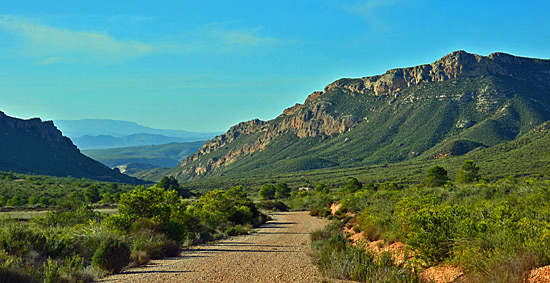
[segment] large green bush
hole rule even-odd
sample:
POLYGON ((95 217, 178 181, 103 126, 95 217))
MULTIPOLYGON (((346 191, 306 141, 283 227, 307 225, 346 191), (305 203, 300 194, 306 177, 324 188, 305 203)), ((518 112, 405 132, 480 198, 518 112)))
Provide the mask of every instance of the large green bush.
POLYGON ((449 179, 447 173, 447 172, 443 167, 435 165, 429 169, 428 168, 424 182, 425 185, 429 187, 435 187, 444 185, 449 179))

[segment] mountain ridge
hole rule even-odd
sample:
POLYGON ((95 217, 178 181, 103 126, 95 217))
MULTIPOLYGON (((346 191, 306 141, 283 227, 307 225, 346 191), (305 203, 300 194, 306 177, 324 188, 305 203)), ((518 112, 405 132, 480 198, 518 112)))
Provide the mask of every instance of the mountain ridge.
POLYGON ((315 92, 308 96, 305 102, 285 109, 281 115, 271 121, 250 120, 231 127, 228 132, 206 142, 205 146, 168 173, 182 179, 195 178, 202 175, 261 170, 282 170, 285 165, 300 163, 297 168, 306 168, 311 164, 320 164, 312 167, 345 166, 391 162, 414 158, 443 141, 462 138, 488 147, 515 138, 550 118, 548 90, 550 83, 550 60, 526 58, 498 52, 484 57, 457 50, 430 64, 389 70, 382 75, 352 79, 343 78, 327 85, 322 92, 315 92), (421 133, 422 123, 435 129, 429 133, 421 133), (358 143, 356 138, 364 138, 370 148, 358 143), (317 156, 306 153, 317 149, 317 156), (409 141, 405 133, 417 139, 409 141), (270 150, 276 143, 278 152, 270 150), (263 157, 263 162, 258 161, 259 154, 263 157))
POLYGON ((8 116, 4 112, 0 111, 0 152, 0 170, 64 177, 68 176, 79 177, 108 181, 130 183, 143 183, 143 181, 124 175, 116 170, 112 170, 106 166, 80 153, 79 149, 57 129, 52 121, 42 121, 39 117, 25 120, 8 116))

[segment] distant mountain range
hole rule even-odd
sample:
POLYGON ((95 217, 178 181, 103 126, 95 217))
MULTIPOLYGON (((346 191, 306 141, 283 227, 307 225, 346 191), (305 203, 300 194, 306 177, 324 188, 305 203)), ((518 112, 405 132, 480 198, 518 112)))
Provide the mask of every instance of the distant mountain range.
POLYGON ((205 133, 191 132, 180 130, 175 130, 155 129, 140 125, 134 122, 104 119, 84 119, 82 120, 55 120, 54 123, 63 133, 63 134, 71 139, 77 147, 83 150, 92 149, 103 149, 121 147, 148 145, 156 145, 177 142, 187 142, 204 141, 210 139, 220 133, 205 133))
POLYGON ((169 170, 153 171, 146 177, 154 180, 167 173, 181 180, 213 175, 234 176, 247 176, 286 173, 324 168, 347 168, 412 160, 426 160, 466 154, 475 149, 491 148, 497 145, 520 138, 550 119, 550 60, 526 58, 500 53, 483 56, 458 51, 447 55, 433 63, 414 67, 390 70, 382 75, 353 79, 340 79, 326 86, 323 91, 311 94, 303 104, 299 104, 287 109, 278 117, 269 121, 252 120, 238 124, 225 133, 210 140, 197 152, 189 156, 178 166, 169 170))
POLYGON ((44 122, 37 118, 25 120, 8 116, 0 111, 0 170, 27 173, 65 177, 70 176, 80 178, 82 177, 106 181, 129 183, 143 183, 142 181, 120 173, 118 170, 114 170, 82 154, 75 145, 56 128, 51 120, 44 122))
MULTIPOLYGON (((82 153, 112 168, 132 163, 131 167, 134 171, 140 168, 149 169, 157 167, 174 167, 183 161, 189 155, 195 152, 204 145, 204 141, 198 141, 200 142, 171 143, 158 145, 138 146, 115 148, 105 149, 83 150, 82 153), (139 166, 135 164, 140 164, 139 166)), ((129 166, 119 167, 125 169, 129 166)))
MULTIPOLYGON (((72 138, 73 142, 82 150, 99 149, 106 149, 127 147, 153 145, 158 145, 185 141, 188 139, 174 137, 170 137, 162 135, 150 134, 143 133, 141 134, 134 134, 126 136, 118 137, 107 135, 91 136, 87 135, 80 137, 72 138)), ((203 140, 200 144, 204 144, 203 140)))

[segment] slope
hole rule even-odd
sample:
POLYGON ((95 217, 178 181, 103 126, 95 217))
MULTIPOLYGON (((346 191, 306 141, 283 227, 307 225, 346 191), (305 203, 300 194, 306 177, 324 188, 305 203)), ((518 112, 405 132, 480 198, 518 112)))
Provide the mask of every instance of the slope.
POLYGON ((25 120, 9 117, 0 111, 0 165, 0 170, 56 176, 62 177, 66 176, 81 177, 107 181, 130 183, 143 183, 143 181, 127 176, 83 155, 69 139, 63 136, 51 121, 42 122, 39 118, 25 120))

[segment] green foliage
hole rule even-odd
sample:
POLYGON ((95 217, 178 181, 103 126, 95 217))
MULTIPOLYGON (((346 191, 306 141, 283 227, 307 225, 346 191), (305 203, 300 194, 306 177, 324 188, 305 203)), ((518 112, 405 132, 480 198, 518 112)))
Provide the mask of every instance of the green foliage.
POLYGON ((261 200, 270 200, 275 198, 276 191, 276 187, 271 184, 266 184, 268 185, 263 185, 258 192, 258 194, 261 200))
POLYGON ((143 222, 155 223, 159 232, 168 236, 173 240, 180 242, 187 236, 195 222, 186 210, 187 203, 182 201, 182 198, 173 190, 165 190, 164 188, 155 186, 148 188, 138 186, 135 190, 122 194, 119 203, 117 215, 111 215, 104 220, 107 226, 127 232, 131 229, 132 224, 143 222))
POLYGON ((98 188, 94 185, 90 185, 86 190, 84 194, 85 194, 85 198, 86 202, 91 203, 95 203, 101 200, 101 196, 100 196, 98 188))
POLYGON ((466 160, 461 166, 458 172, 457 171, 456 179, 455 181, 459 184, 467 184, 479 181, 481 177, 479 173, 479 167, 475 164, 473 160, 466 160))
POLYGON ((32 220, 33 222, 41 225, 46 227, 51 226, 73 226, 79 224, 85 224, 91 221, 100 221, 104 218, 100 213, 93 211, 90 207, 85 205, 82 205, 75 208, 63 209, 64 210, 48 211, 46 212, 43 217, 39 217, 32 220))
POLYGON ((158 182, 157 187, 165 188, 163 189, 167 190, 171 187, 179 187, 179 184, 175 177, 171 176, 169 177, 165 176, 158 182))
POLYGON ((255 205, 247 196, 242 187, 235 187, 225 192, 216 190, 210 192, 204 195, 196 202, 192 203, 190 207, 191 213, 201 220, 211 228, 224 230, 232 224, 251 224, 255 226, 260 224, 260 213, 255 205))
POLYGON ((174 190, 165 190, 164 188, 153 186, 155 187, 145 188, 142 186, 138 186, 135 190, 122 194, 120 198, 118 207, 119 215, 114 217, 118 217, 132 221, 139 218, 149 218, 154 219, 162 223, 168 222, 174 210, 180 208, 182 204, 181 200, 174 190))
POLYGON ((226 229, 225 234, 227 234, 229 236, 245 235, 249 234, 246 228, 239 224, 239 225, 232 226, 226 229))
POLYGON ((397 222, 398 221, 403 229, 400 233, 402 239, 416 251, 417 251, 420 258, 429 264, 442 261, 449 256, 455 243, 455 239, 458 235, 457 231, 461 231, 462 222, 467 216, 466 209, 460 206, 440 205, 429 205, 434 202, 431 198, 417 199, 406 198, 402 200, 397 204, 399 213, 397 222))
POLYGON ((49 257, 46 262, 43 263, 44 274, 45 276, 44 282, 47 283, 56 283, 60 281, 61 277, 60 271, 59 268, 57 261, 53 260, 49 257))
MULTIPOLYGON (((120 184, 96 181, 87 179, 77 179, 70 177, 65 178, 42 176, 28 175, 0 172, 0 176, 5 175, 10 177, 4 178, 0 178, 0 207, 4 206, 23 207, 47 207, 60 205, 60 209, 63 205, 69 210, 73 210, 82 205, 86 202, 91 203, 95 203, 101 200, 101 196, 107 193, 111 196, 130 190, 133 186, 120 184)), ((114 201, 113 197, 110 201, 114 201)))
POLYGON ((94 255, 92 259, 92 264, 95 266, 112 274, 118 273, 125 267, 129 264, 130 260, 130 249, 127 244, 117 239, 113 238, 108 238, 103 241, 94 255))
POLYGON ((283 182, 282 183, 278 183, 275 188, 276 189, 274 197, 277 199, 289 198, 291 190, 287 184, 283 182))
POLYGON ((429 187, 435 187, 444 185, 449 179, 447 175, 447 171, 442 167, 437 165, 432 167, 427 171, 426 176, 424 180, 424 184, 429 187))
POLYGON ((159 182, 156 186, 162 188, 166 190, 175 190, 178 194, 180 196, 183 198, 188 198, 192 196, 193 194, 190 190, 182 186, 181 187, 178 181, 177 181, 175 177, 171 176, 170 177, 164 176, 159 182))
POLYGON ((344 188, 343 192, 346 193, 354 193, 362 189, 362 183, 358 181, 358 179, 354 177, 353 177, 349 179, 347 184, 344 188))
POLYGON ((323 183, 319 183, 314 189, 315 192, 323 193, 324 194, 328 194, 329 192, 329 190, 327 186, 323 183))
POLYGON ((389 254, 382 254, 379 258, 369 251, 365 252, 365 248, 361 245, 357 246, 350 244, 341 233, 339 227, 333 224, 329 224, 325 229, 318 230, 311 232, 312 247, 313 253, 313 262, 317 265, 324 276, 344 280, 350 280, 362 282, 421 282, 418 276, 409 268, 402 264, 396 264, 389 254))

